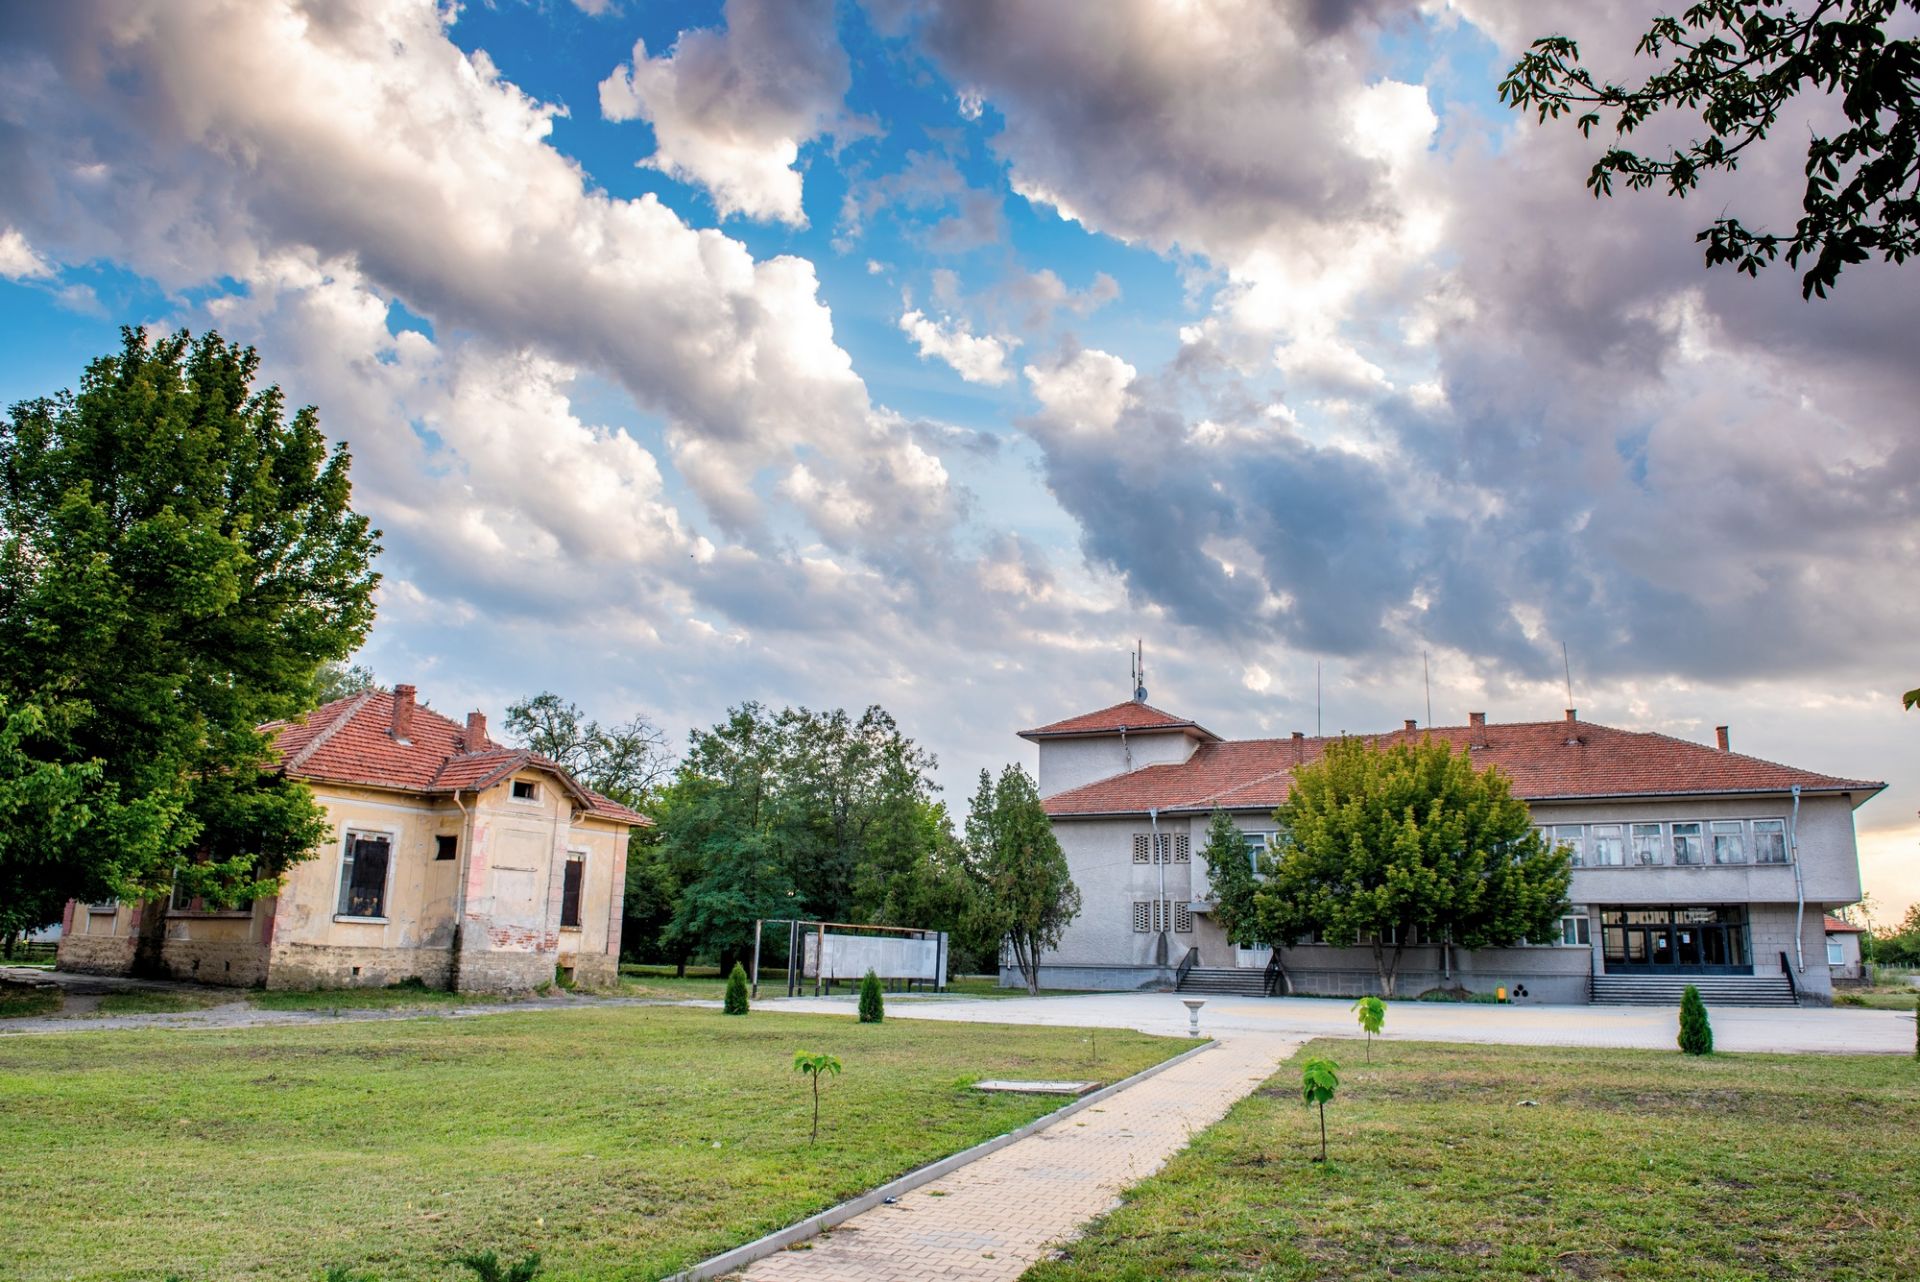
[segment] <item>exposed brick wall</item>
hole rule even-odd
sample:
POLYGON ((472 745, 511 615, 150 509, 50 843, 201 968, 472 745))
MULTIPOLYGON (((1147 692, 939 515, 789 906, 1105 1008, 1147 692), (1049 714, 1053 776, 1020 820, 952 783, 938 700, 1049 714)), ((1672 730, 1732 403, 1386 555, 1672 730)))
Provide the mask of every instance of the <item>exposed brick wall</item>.
POLYGON ((430 987, 445 988, 450 982, 452 950, 421 948, 375 948, 280 942, 272 948, 265 986, 275 989, 295 989, 386 986, 416 977, 430 987))
POLYGON ((267 949, 262 943, 247 941, 206 941, 167 939, 161 944, 158 967, 160 977, 224 986, 249 987, 264 983, 267 972, 267 949))
POLYGON ((526 992, 554 980, 557 954, 468 949, 459 954, 454 987, 460 992, 526 992))

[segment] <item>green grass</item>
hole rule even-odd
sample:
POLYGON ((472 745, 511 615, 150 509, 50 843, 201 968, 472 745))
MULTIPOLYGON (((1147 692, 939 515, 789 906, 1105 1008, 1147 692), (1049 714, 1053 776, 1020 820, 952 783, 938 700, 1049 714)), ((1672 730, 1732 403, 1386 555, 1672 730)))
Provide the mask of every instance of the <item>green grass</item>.
POLYGON ((1920 1166, 1920 1063, 1885 1056, 1735 1056, 1376 1042, 1371 1068, 1356 1041, 1313 1042, 1058 1260, 1033 1267, 1024 1282, 1140 1282, 1158 1278, 1280 1280, 1398 1278, 1484 1282, 1539 1278, 1896 1280, 1920 1277, 1920 1212, 1909 1178, 1920 1166), (1316 1121, 1299 1100, 1300 1062, 1316 1054, 1341 1062, 1342 1090, 1327 1110, 1332 1161, 1318 1166, 1316 1121))
POLYGON ((259 1009, 282 1011, 322 1011, 376 1009, 429 1009, 507 1001, 513 999, 492 995, 452 992, 427 987, 417 980, 410 980, 388 986, 306 990, 252 990, 246 996, 259 1009))
POLYGON ((210 989, 205 991, 161 990, 136 990, 106 994, 101 997, 96 1012, 101 1015, 127 1015, 176 1013, 204 1009, 212 1006, 244 1000, 245 994, 239 991, 210 989))
POLYGON ((0 988, 0 1019, 37 1017, 57 1013, 63 1005, 63 994, 56 988, 0 988))
POLYGON ((129 1030, 0 1041, 0 1272, 11 1282, 59 1279, 311 1279, 334 1264, 366 1270, 383 1282, 460 1277, 443 1263, 460 1251, 494 1249, 506 1260, 539 1249, 551 1265, 542 1282, 654 1279, 1054 1109, 1060 1100, 975 1093, 958 1083, 983 1076, 1117 1078, 1186 1048, 1186 1042, 1117 1031, 1101 1033, 1099 1065, 1089 1065, 1084 1030, 893 1021, 864 1027, 848 1016, 752 1015, 663 1007, 590 1007, 574 1010, 228 1031, 129 1030), (823 1088, 820 1144, 807 1145, 809 1094, 790 1061, 800 1048, 838 1055, 846 1070, 823 1088))
POLYGON ((1834 1000, 1835 1006, 1856 1007, 1913 1012, 1920 997, 1920 989, 1909 985, 1883 985, 1873 988, 1849 989, 1836 989, 1834 1000))

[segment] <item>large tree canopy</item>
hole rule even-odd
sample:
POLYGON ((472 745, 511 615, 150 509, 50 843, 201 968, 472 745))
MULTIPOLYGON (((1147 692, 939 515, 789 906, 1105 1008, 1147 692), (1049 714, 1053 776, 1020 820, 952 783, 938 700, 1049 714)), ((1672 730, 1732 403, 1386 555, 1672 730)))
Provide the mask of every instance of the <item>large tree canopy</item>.
POLYGON ((1548 941, 1566 907, 1571 865, 1564 849, 1549 846, 1531 826, 1529 813, 1497 768, 1477 771, 1465 751, 1456 756, 1446 741, 1395 744, 1383 751, 1359 737, 1331 744, 1322 759, 1295 769, 1288 799, 1274 814, 1282 831, 1254 897, 1257 933, 1268 945, 1291 946, 1312 935, 1335 946, 1370 946, 1383 991, 1392 997, 1400 959, 1413 936, 1473 948, 1548 941))
POLYGON ((286 417, 279 388, 253 389, 258 357, 209 333, 195 342, 185 331, 151 342, 143 331, 127 330, 121 351, 90 363, 77 391, 15 404, 0 425, 0 804, 10 813, 8 837, 0 846, 0 917, 31 926, 55 916, 65 898, 146 897, 178 880, 185 893, 224 902, 271 890, 280 870, 305 855, 324 832, 323 816, 304 788, 273 774, 260 724, 304 710, 322 665, 353 653, 371 626, 378 532, 350 508, 349 458, 344 446, 331 450, 311 406, 286 417))
POLYGON ((1803 297, 1825 296, 1844 266, 1877 256, 1898 264, 1920 248, 1920 37, 1890 33, 1902 10, 1920 16, 1920 0, 1802 0, 1800 7, 1771 0, 1703 0, 1676 17, 1658 17, 1640 39, 1635 53, 1660 62, 1662 68, 1637 85, 1597 79, 1581 62, 1577 41, 1561 34, 1537 39, 1498 87, 1502 100, 1519 109, 1533 108, 1541 121, 1571 114, 1583 136, 1608 123, 1615 140, 1592 165, 1587 184, 1597 197, 1611 194, 1616 176, 1633 190, 1659 186, 1684 198, 1712 171, 1736 169, 1747 152, 1765 140, 1795 98, 1829 96, 1837 112, 1831 132, 1817 125, 1807 138, 1802 215, 1791 234, 1747 228, 1737 217, 1722 216, 1698 234, 1709 266, 1728 263, 1753 276, 1785 246, 1788 265, 1808 264, 1802 278, 1803 297), (1683 145, 1642 153, 1625 145, 1636 132, 1669 110, 1697 114, 1707 133, 1683 145))
POLYGON ((626 722, 605 727, 587 716, 580 707, 551 692, 541 692, 507 708, 506 729, 520 744, 557 762, 589 787, 626 805, 645 810, 665 784, 673 761, 665 734, 642 714, 626 722))

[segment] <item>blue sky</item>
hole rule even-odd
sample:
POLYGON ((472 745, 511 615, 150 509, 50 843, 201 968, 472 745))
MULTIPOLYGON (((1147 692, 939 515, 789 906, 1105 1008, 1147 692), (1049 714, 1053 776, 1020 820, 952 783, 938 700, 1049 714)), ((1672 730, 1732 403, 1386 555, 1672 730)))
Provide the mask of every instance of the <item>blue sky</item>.
POLYGON ((1859 813, 1870 884, 1885 905, 1919 899, 1915 727, 1896 699, 1912 683, 1920 464, 1910 443, 1916 291, 1897 268, 1852 268, 1834 301, 1808 306, 1784 271, 1752 281, 1703 270, 1692 233, 1723 206, 1757 222, 1791 220, 1799 156, 1776 148, 1696 202, 1586 195, 1593 144, 1505 113, 1493 86, 1526 39, 1567 29, 1600 59, 1625 57, 1645 4, 1116 0, 1046 4, 888 0, 769 3, 268 1, 212 17, 212 1, 80 2, 0 18, 0 146, 19 181, 0 194, 0 401, 68 387, 125 325, 213 327, 259 347, 267 372, 354 449, 357 501, 386 532, 381 616, 362 659, 453 712, 553 688, 614 721, 644 712, 677 737, 740 701, 886 707, 942 759, 941 782, 964 797, 972 772, 1027 754, 1013 731, 1123 697, 1126 647, 1144 637, 1154 699, 1235 736, 1313 727, 1318 666, 1329 731, 1425 720, 1424 655, 1438 721, 1558 717, 1567 645, 1583 716, 1708 741, 1719 723, 1755 754, 1894 785, 1859 813))

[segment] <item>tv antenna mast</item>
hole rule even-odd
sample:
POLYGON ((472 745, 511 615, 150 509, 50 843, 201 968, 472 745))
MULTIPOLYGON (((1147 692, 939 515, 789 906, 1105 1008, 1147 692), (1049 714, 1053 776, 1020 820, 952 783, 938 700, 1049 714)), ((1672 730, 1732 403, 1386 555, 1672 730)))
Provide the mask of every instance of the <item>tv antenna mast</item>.
POLYGON ((1144 704, 1149 696, 1144 683, 1144 652, 1143 641, 1137 638, 1135 650, 1130 653, 1130 663, 1132 694, 1133 701, 1144 704))

